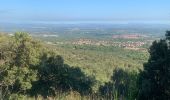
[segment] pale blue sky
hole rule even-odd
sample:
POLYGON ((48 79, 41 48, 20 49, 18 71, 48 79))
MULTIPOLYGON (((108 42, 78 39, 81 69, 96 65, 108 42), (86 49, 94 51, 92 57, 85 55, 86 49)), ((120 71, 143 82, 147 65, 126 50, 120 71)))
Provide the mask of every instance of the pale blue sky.
POLYGON ((170 0, 0 0, 0 21, 12 21, 10 22, 17 21, 23 22, 25 21, 29 22, 30 21, 44 21, 48 22, 59 21, 141 21, 139 22, 146 21, 170 21, 170 0))

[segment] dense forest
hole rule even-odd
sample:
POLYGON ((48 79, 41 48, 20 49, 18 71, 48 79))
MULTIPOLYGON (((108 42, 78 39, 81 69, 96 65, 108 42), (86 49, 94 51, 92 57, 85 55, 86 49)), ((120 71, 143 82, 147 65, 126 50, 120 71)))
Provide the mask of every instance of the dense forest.
POLYGON ((28 34, 23 32, 18 32, 11 36, 3 34, 0 35, 0 96, 1 100, 23 100, 27 99, 32 100, 50 99, 61 100, 137 100, 168 100, 170 97, 170 71, 170 37, 169 39, 170 33, 168 30, 165 39, 154 41, 152 45, 149 50, 149 54, 145 52, 141 52, 128 50, 123 50, 119 48, 112 47, 98 46, 100 47, 92 46, 60 45, 49 45, 42 41, 36 39, 32 37, 28 34))

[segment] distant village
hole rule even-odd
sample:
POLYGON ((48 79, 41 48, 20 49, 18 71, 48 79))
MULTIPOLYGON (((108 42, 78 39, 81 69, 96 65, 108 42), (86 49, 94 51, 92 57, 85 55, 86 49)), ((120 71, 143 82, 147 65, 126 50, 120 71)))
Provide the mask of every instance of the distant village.
MULTIPOLYGON (((139 41, 141 40, 133 41, 130 40, 122 42, 118 41, 114 41, 102 40, 96 40, 88 39, 80 38, 82 39, 75 40, 71 42, 58 42, 55 44, 67 44, 82 45, 88 45, 103 46, 109 46, 120 47, 126 49, 135 50, 146 51, 147 49, 143 47, 146 44, 151 45, 152 41, 153 40, 139 41)), ((127 35, 113 35, 113 37, 111 38, 116 39, 138 39, 142 37, 143 37, 145 36, 135 35, 129 35, 125 34, 127 35)))
POLYGON ((127 47, 131 48, 135 48, 143 46, 145 43, 146 45, 146 42, 136 41, 137 42, 130 41, 124 42, 120 42, 106 41, 96 41, 88 39, 79 39, 79 40, 72 42, 72 44, 81 45, 94 45, 101 46, 99 45, 108 46, 122 47, 126 48, 127 47))

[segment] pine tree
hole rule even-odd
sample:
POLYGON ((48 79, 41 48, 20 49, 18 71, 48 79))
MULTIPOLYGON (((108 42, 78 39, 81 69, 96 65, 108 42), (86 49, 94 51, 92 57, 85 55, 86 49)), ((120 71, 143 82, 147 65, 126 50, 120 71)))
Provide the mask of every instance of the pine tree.
POLYGON ((150 46, 149 54, 150 52, 150 57, 147 63, 144 64, 144 69, 140 74, 139 83, 138 81, 139 87, 139 92, 138 99, 141 100, 169 100, 170 98, 170 31, 167 31, 166 34, 166 38, 158 41, 154 41, 151 47, 150 46))

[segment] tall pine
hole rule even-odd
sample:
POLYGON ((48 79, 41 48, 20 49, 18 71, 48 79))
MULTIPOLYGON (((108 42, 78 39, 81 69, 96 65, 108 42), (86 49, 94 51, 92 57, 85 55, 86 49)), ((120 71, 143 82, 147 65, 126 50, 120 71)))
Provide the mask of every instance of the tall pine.
POLYGON ((144 70, 140 73, 140 77, 138 82, 139 87, 139 91, 138 98, 140 100, 170 100, 170 31, 167 31, 165 36, 167 37, 158 41, 154 41, 151 47, 150 46, 149 54, 150 52, 150 57, 147 63, 144 64, 144 70))

